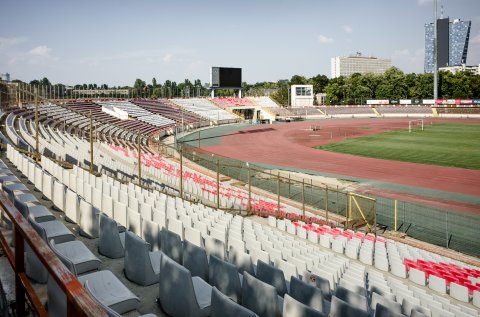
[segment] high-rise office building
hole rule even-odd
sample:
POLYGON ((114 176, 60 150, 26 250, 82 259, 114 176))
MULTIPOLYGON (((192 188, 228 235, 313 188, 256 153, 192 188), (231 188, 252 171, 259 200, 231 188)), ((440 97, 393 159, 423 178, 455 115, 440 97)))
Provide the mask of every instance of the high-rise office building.
POLYGON ((379 58, 371 56, 364 56, 358 52, 354 55, 346 56, 339 56, 331 58, 331 78, 336 78, 340 76, 350 76, 355 73, 365 74, 366 73, 382 74, 391 67, 391 60, 389 59, 379 58))
MULTIPOLYGON (((437 19, 437 67, 459 66, 466 63, 471 25, 471 21, 462 21, 458 19, 451 21, 447 18, 437 19)), ((425 52, 424 71, 431 74, 434 70, 434 23, 429 23, 425 25, 425 52)))

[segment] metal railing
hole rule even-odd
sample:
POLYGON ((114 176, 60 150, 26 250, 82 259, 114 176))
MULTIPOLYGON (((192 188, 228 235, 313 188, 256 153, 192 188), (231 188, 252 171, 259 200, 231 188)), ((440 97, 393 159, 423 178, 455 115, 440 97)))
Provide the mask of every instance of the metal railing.
POLYGON ((67 316, 99 316, 106 317, 107 314, 96 301, 83 287, 74 274, 70 272, 41 238, 3 192, 0 192, 0 206, 3 210, 3 213, 11 220, 13 228, 15 248, 14 250, 10 249, 8 241, 0 231, 0 244, 15 274, 15 295, 16 299, 15 304, 16 316, 25 316, 25 299, 28 298, 36 314, 41 317, 47 317, 48 313, 39 298, 26 274, 25 267, 25 243, 27 243, 47 270, 51 278, 53 278, 60 288, 65 294, 66 298, 67 316))

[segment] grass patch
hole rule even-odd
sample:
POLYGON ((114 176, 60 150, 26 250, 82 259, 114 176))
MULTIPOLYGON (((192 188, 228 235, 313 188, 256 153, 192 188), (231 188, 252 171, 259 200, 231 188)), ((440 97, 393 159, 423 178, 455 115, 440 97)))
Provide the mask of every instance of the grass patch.
POLYGON ((410 134, 407 129, 387 132, 370 136, 361 137, 315 147, 324 150, 368 157, 409 162, 473 169, 480 169, 480 124, 461 124, 439 123, 432 125, 425 125, 425 130, 423 131, 416 129, 410 134))

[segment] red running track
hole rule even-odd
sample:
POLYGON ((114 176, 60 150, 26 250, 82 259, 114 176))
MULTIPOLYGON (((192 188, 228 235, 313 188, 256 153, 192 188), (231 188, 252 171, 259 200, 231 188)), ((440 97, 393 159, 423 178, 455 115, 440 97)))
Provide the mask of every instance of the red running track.
MULTIPOLYGON (((246 161, 270 164, 280 166, 291 167, 384 182, 476 196, 480 196, 480 170, 473 170, 387 160, 368 158, 313 149, 312 146, 341 140, 346 137, 355 137, 408 127, 408 119, 367 119, 316 121, 250 127, 222 137, 220 145, 204 147, 205 150, 224 156, 246 161), (309 130, 313 126, 321 127, 318 131, 309 130)), ((434 122, 445 122, 480 123, 479 121, 425 119, 425 125, 434 122)))

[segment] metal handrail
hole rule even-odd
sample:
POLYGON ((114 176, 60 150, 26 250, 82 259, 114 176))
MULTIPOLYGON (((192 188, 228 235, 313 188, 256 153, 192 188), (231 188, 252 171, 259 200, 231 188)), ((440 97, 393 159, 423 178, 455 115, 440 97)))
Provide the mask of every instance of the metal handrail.
POLYGON ((25 296, 27 296, 37 314, 41 317, 47 317, 48 313, 39 298, 25 272, 24 247, 24 243, 27 243, 47 270, 49 274, 55 281, 65 294, 67 303, 67 316, 96 317, 96 316, 107 317, 107 313, 83 287, 74 274, 69 271, 37 233, 19 211, 13 205, 4 192, 0 192, 0 206, 12 222, 14 231, 15 251, 11 250, 8 243, 2 233, 0 233, 0 245, 4 251, 12 268, 15 273, 15 292, 16 298, 15 307, 17 316, 25 316, 25 296))

